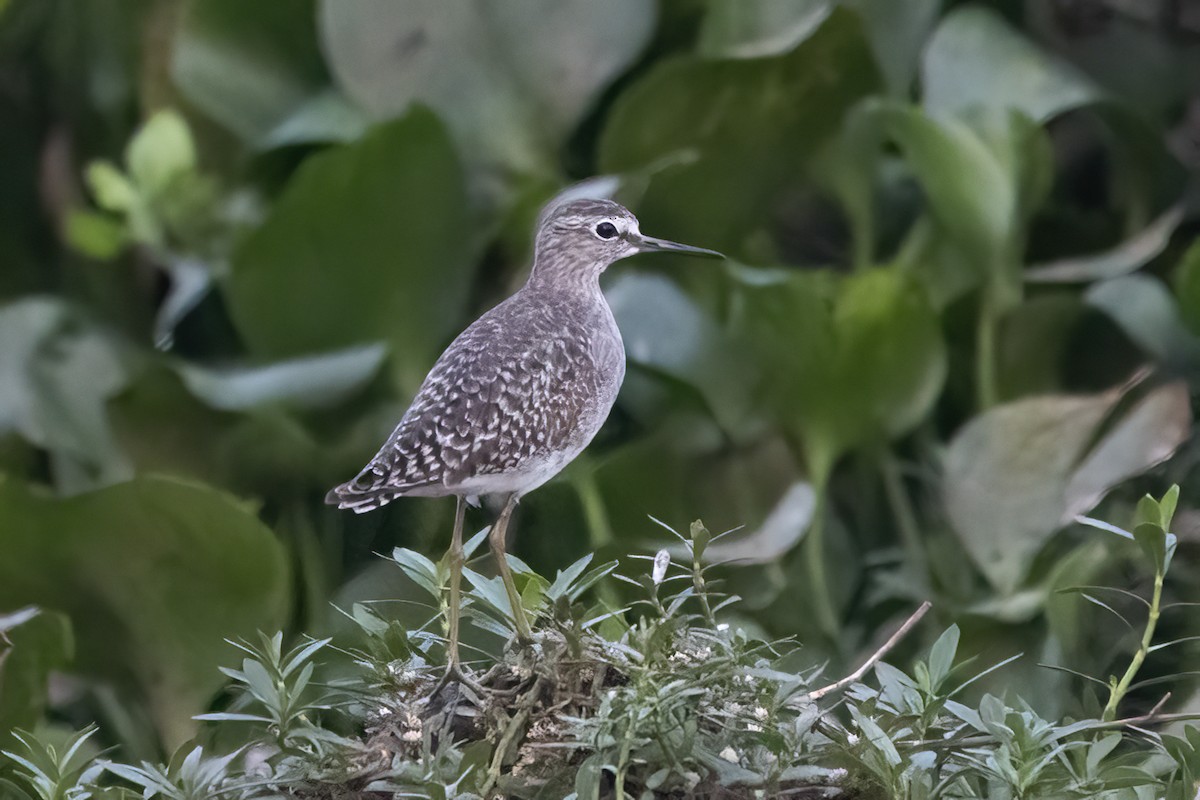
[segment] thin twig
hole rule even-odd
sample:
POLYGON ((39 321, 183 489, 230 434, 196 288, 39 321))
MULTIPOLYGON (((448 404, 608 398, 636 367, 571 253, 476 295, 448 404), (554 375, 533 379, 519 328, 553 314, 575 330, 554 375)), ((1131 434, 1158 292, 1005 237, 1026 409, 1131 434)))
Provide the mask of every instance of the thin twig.
POLYGON ((832 684, 817 689, 807 694, 808 699, 815 700, 833 692, 839 691, 862 679, 865 674, 904 638, 908 635, 930 609, 932 604, 928 601, 924 601, 921 605, 890 638, 853 673, 832 684))
POLYGON ((516 706, 516 712, 509 720, 495 750, 481 794, 487 795, 495 785, 503 769, 504 759, 515 740, 523 732, 523 728, 539 698, 542 686, 542 680, 539 676, 534 681, 529 690, 516 706))
POLYGON ((1172 697, 1172 692, 1167 692, 1151 709, 1146 716, 1148 720, 1152 720, 1158 717, 1168 701, 1172 697))

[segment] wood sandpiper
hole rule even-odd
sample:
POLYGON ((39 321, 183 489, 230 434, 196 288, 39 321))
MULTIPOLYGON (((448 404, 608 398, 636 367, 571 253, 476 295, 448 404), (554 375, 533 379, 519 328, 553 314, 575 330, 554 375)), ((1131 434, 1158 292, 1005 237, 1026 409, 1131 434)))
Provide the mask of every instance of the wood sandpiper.
POLYGON ((326 502, 363 514, 402 496, 457 496, 450 556, 450 590, 446 654, 448 675, 465 682, 458 654, 460 587, 464 558, 462 534, 466 503, 477 504, 480 495, 495 496, 503 507, 488 536, 510 604, 518 640, 525 645, 533 639, 505 553, 508 522, 519 499, 557 474, 584 449, 607 419, 626 372, 622 338, 599 285, 599 277, 610 264, 641 252, 664 251, 721 257, 717 252, 644 236, 633 213, 609 200, 586 199, 568 202, 545 211, 536 234, 533 267, 524 287, 471 324, 437 360, 401 421, 374 458, 355 478, 329 492, 326 502))

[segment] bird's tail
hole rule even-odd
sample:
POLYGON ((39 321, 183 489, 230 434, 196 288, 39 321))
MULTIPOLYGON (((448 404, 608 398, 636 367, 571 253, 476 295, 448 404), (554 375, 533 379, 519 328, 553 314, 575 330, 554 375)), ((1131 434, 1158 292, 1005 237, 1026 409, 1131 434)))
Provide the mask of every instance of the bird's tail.
POLYGON ((387 476, 382 474, 372 467, 368 467, 352 480, 338 486, 328 492, 325 499, 327 504, 334 505, 341 509, 350 509, 359 515, 381 507, 402 494, 402 490, 387 484, 387 476))

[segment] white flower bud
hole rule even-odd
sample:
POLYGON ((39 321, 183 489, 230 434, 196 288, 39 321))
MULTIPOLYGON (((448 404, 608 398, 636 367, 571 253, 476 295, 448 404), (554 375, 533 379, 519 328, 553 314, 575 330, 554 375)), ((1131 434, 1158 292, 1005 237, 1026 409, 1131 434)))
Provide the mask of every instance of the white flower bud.
POLYGON ((661 584, 665 577, 670 563, 670 553, 665 549, 661 549, 656 554, 653 562, 652 577, 654 584, 661 584))

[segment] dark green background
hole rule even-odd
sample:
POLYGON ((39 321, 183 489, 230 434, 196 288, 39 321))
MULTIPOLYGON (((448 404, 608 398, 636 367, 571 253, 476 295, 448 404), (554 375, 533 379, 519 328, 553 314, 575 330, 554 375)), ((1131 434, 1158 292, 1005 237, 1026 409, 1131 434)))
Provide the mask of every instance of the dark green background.
MULTIPOLYGON (((769 637, 800 636, 812 661, 851 662, 921 599, 934 600, 934 631, 958 621, 967 653, 1029 656, 990 680, 1015 684, 1048 715, 1071 712, 1073 677, 1036 668, 1037 660, 1104 675, 1130 642, 1085 633, 1115 620, 1060 587, 1105 582, 1139 589, 1147 579, 1131 547, 1073 524, 1076 513, 1124 521, 1137 497, 1180 482, 1180 551, 1167 594, 1195 602, 1196 448, 1191 436, 1192 394, 1200 378, 1200 260, 1192 183, 1200 157, 1200 32, 1186 4, 1046 1, 977 3, 877 0, 645 0, 484 3, 0 0, 0 613, 38 605, 44 613, 0 619, 0 727, 103 722, 105 741, 147 758, 188 738, 222 682, 216 667, 236 657, 224 639, 272 629, 321 633, 339 629, 329 603, 416 595, 395 569, 371 555, 401 544, 437 556, 446 545, 452 500, 402 500, 361 519, 323 506, 324 491, 354 474, 391 430, 437 353, 471 320, 521 284, 538 209, 564 187, 581 179, 631 205, 648 233, 726 252, 723 265, 645 256, 619 265, 603 280, 630 350, 629 378, 608 425, 581 459, 521 504, 513 551, 545 575, 593 549, 606 558, 654 550, 665 538, 651 516, 681 531, 697 517, 715 531, 744 526, 712 553, 742 563, 722 575, 744 599, 729 618, 769 637), (72 676, 50 704, 27 690, 60 666, 72 676)), ((1151 675, 1187 668, 1183 647, 1146 666, 1151 675)), ((1197 633, 1183 613, 1163 622, 1165 639, 1197 633)))

